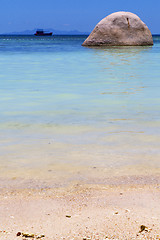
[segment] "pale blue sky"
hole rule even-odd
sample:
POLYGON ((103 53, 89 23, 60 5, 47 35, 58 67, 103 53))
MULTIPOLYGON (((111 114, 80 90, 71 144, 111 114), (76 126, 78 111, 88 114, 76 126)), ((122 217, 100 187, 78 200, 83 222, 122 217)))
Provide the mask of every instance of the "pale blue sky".
POLYGON ((0 33, 4 33, 16 31, 31 30, 35 28, 53 28, 59 30, 75 30, 75 29, 80 31, 91 32, 94 27, 101 19, 110 14, 116 11, 128 11, 132 12, 136 14, 147 24, 150 29, 152 33, 160 33, 160 0, 136 0, 132 1, 128 0, 0 0, 0 33))

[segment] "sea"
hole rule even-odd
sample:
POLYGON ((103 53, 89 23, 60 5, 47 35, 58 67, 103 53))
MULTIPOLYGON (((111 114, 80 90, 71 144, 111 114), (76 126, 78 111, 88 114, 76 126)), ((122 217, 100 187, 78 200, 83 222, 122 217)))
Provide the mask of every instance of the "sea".
POLYGON ((122 47, 83 47, 82 44, 87 36, 52 36, 47 37, 25 36, 7 36, 0 35, 0 178, 23 179, 52 179, 55 183, 76 181, 89 182, 97 182, 109 176, 118 175, 159 173, 160 165, 160 36, 153 35, 154 46, 122 47))

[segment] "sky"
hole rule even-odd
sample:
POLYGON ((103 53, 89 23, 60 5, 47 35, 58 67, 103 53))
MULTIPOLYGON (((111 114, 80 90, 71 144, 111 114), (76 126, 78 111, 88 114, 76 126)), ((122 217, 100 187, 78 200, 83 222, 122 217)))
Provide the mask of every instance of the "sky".
POLYGON ((91 32, 97 23, 102 19, 108 15, 114 12, 119 11, 127 11, 132 12, 138 15, 146 24, 149 28, 153 34, 158 33, 160 34, 160 0, 93 0, 0 0, 0 34, 13 32, 17 32, 26 30, 30 30, 38 28, 44 28, 42 29, 52 28, 58 30, 66 30, 64 31, 77 30, 83 32, 91 32))

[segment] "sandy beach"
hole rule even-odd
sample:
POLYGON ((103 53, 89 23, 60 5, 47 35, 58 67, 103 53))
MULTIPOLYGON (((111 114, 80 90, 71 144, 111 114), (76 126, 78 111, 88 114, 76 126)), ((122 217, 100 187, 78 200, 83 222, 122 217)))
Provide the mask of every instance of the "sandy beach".
POLYGON ((77 240, 94 239, 98 240, 107 239, 160 239, 160 210, 159 206, 160 192, 160 179, 159 175, 151 176, 129 176, 118 178, 112 178, 109 185, 105 184, 82 184, 79 182, 70 184, 66 187, 52 188, 47 187, 41 188, 27 188, 23 187, 18 189, 17 187, 6 188, 5 186, 1 188, 0 197, 1 204, 0 205, 0 239, 4 239, 8 240, 15 239, 19 240, 24 239, 42 239, 46 240, 61 239, 73 239, 77 240))

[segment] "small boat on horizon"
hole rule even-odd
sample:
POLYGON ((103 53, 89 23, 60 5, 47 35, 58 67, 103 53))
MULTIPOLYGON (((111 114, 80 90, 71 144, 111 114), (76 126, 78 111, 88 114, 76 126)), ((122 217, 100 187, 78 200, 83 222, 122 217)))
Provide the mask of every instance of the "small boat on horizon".
POLYGON ((43 31, 42 29, 38 29, 34 35, 37 36, 52 36, 52 32, 48 32, 48 33, 43 31))

